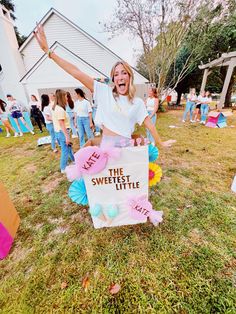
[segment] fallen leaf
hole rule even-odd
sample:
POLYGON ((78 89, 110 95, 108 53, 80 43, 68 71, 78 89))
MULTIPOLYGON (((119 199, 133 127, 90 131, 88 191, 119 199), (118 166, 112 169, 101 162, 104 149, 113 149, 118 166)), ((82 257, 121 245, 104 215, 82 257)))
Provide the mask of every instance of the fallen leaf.
POLYGON ((118 284, 112 284, 109 288, 109 292, 113 295, 117 294, 120 290, 121 288, 122 287, 118 284))
POLYGON ((186 208, 191 208, 193 206, 191 205, 187 205, 186 208))
POLYGON ((175 209, 178 211, 179 211, 183 210, 180 208, 175 209))
POLYGON ((67 282, 62 282, 61 285, 61 289, 63 289, 67 288, 68 284, 67 282))
POLYGON ((89 278, 87 274, 83 279, 82 283, 82 287, 86 290, 84 291, 87 291, 89 284, 89 278))

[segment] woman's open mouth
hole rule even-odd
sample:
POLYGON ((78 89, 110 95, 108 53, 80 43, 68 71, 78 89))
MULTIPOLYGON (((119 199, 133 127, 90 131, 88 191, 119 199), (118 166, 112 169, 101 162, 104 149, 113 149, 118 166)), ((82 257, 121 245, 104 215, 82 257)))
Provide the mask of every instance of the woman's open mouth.
POLYGON ((119 91, 123 93, 126 92, 126 84, 124 83, 120 83, 119 85, 118 83, 119 91))

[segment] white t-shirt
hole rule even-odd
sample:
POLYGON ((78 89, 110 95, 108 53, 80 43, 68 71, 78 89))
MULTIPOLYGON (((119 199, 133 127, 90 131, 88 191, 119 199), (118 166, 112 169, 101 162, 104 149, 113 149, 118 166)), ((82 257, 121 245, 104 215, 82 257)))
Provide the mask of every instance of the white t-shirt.
POLYGON ((74 104, 74 112, 76 113, 77 117, 89 117, 89 113, 93 112, 92 111, 92 108, 90 102, 88 100, 84 99, 82 100, 77 100, 74 104))
POLYGON ((7 104, 7 111, 8 109, 11 113, 17 111, 22 111, 22 107, 19 101, 15 100, 11 101, 8 101, 7 104))
POLYGON ((204 97, 200 95, 198 97, 198 101, 202 104, 210 104, 207 102, 211 102, 212 101, 211 97, 204 97))
POLYGON ((66 108, 66 112, 69 113, 74 113, 74 107, 72 110, 68 104, 67 104, 66 108))
POLYGON ((147 110, 149 111, 153 111, 155 106, 155 98, 152 98, 148 97, 146 101, 147 110))
POLYGON ((65 126, 65 128, 69 129, 70 127, 70 122, 69 117, 65 110, 61 107, 58 105, 57 104, 54 110, 52 110, 52 114, 53 124, 55 132, 59 132, 61 131, 61 127, 59 121, 60 120, 64 120, 65 126))
POLYGON ((197 99, 198 101, 198 99, 197 95, 189 94, 187 96, 187 100, 193 102, 195 102, 197 99))
POLYGON ((50 106, 50 105, 46 106, 45 105, 43 112, 44 119, 46 124, 49 124, 53 122, 49 120, 48 120, 46 115, 50 116, 52 120, 52 110, 50 106))
POLYGON ((127 96, 120 95, 117 100, 115 99, 112 92, 112 88, 108 85, 99 82, 95 80, 94 83, 94 98, 97 105, 97 111, 95 119, 95 124, 101 127, 103 126, 117 134, 125 137, 130 138, 133 131, 136 123, 140 125, 142 124, 144 120, 148 115, 144 102, 141 98, 134 98, 132 103, 129 101, 127 96))

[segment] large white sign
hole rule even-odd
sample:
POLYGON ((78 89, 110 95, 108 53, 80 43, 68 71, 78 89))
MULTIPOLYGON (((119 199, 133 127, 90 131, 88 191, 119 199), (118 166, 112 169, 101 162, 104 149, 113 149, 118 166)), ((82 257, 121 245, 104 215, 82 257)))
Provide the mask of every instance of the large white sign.
POLYGON ((132 218, 130 214, 130 210, 127 203, 130 198, 145 196, 148 200, 148 167, 149 163, 148 150, 148 146, 141 146, 137 147, 130 147, 122 148, 120 158, 116 160, 109 159, 105 169, 97 174, 95 175, 83 175, 86 187, 88 200, 90 208, 99 207, 102 212, 98 217, 92 216, 93 223, 95 228, 110 227, 115 226, 128 225, 147 222, 147 218, 144 216, 143 220, 137 220, 132 218), (117 210, 117 214, 114 218, 109 215, 109 210, 116 208, 117 210))

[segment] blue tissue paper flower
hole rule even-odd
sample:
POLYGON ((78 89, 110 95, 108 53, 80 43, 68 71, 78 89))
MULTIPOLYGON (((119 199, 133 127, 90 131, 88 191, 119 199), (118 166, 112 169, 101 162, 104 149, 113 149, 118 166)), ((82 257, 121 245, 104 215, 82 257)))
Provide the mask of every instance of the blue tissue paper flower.
POLYGON ((69 189, 68 194, 72 201, 78 204, 85 205, 89 204, 88 203, 87 194, 85 184, 83 179, 78 179, 80 180, 75 180, 71 185, 69 189))
POLYGON ((158 148, 156 147, 151 144, 149 144, 148 149, 149 158, 149 162, 153 162, 157 160, 159 153, 158 148))

